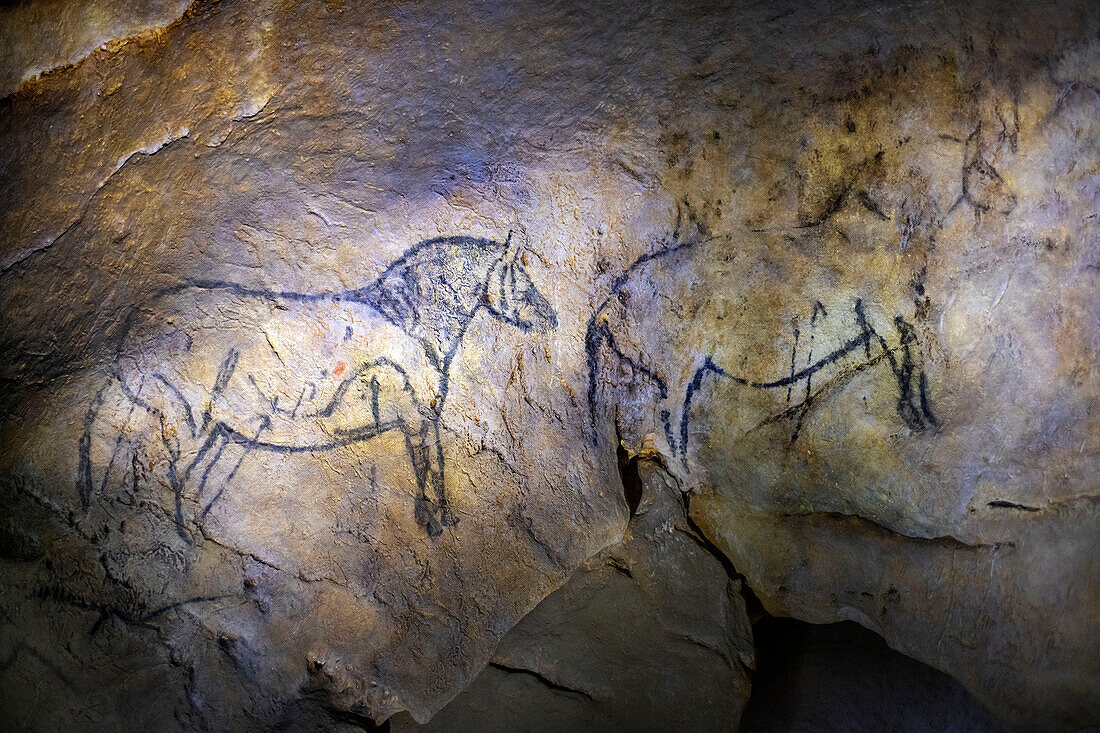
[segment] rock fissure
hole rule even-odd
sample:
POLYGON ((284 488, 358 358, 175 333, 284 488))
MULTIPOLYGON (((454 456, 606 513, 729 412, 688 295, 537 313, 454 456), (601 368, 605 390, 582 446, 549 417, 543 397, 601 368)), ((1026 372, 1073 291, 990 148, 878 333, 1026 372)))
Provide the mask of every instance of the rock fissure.
POLYGON ((836 523, 850 523, 873 533, 893 535, 914 543, 935 545, 946 549, 966 551, 995 550, 1005 547, 1015 547, 1015 541, 1005 541, 989 543, 969 543, 950 535, 928 537, 904 533, 861 515, 829 511, 806 511, 804 512, 780 512, 776 515, 785 519, 819 519, 836 523))
POLYGON ((510 674, 516 674, 528 676, 536 680, 543 685, 552 690, 567 694, 578 695, 592 701, 593 696, 588 692, 559 684, 553 681, 541 673, 528 669, 512 667, 495 662, 490 662, 489 666, 500 671, 510 674))

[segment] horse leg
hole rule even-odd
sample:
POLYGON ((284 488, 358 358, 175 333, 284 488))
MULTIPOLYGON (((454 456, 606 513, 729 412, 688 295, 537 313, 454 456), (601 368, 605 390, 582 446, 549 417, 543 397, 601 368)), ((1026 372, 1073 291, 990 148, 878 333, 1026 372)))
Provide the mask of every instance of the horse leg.
MULTIPOLYGON (((701 389, 708 373, 713 373, 716 377, 727 376, 726 371, 707 356, 701 365, 695 371, 691 379, 686 385, 680 411, 680 438, 678 448, 682 467, 685 471, 689 471, 688 452, 692 403, 696 393, 701 389)), ((673 453, 677 452, 677 448, 673 443, 672 433, 668 418, 669 412, 663 411, 662 416, 668 441, 673 453)))
MULTIPOLYGON (((96 419, 92 411, 97 411, 102 404, 106 389, 112 384, 117 385, 122 394, 131 405, 127 418, 127 424, 136 407, 140 407, 156 421, 154 429, 160 432, 158 436, 167 456, 167 479, 175 499, 177 529, 181 537, 189 543, 189 538, 184 534, 182 524, 182 494, 187 472, 181 474, 179 468, 181 454, 180 427, 188 425, 191 439, 197 436, 191 408, 182 392, 158 372, 151 379, 142 373, 135 386, 128 383, 121 369, 116 369, 111 379, 99 393, 86 418, 85 436, 81 446, 82 482, 86 488, 90 482, 90 460, 85 462, 86 449, 90 441, 91 426, 96 419)), ((102 480, 105 486, 114 459, 113 455, 102 480)), ((116 441, 116 450, 122 439, 121 431, 116 441)))
POLYGON ((931 410, 927 392, 927 376, 918 363, 921 356, 915 328, 899 315, 895 319, 895 326, 899 334, 901 356, 895 373, 899 383, 899 412, 910 426, 920 430, 929 425, 938 426, 939 422, 931 410))
MULTIPOLYGON (((91 454, 93 432, 100 417, 100 411, 105 401, 108 390, 117 383, 117 377, 112 374, 97 392, 85 415, 82 433, 78 445, 78 470, 77 487, 83 509, 88 510, 93 494, 93 470, 91 454)), ((99 485, 98 493, 102 493, 105 487, 124 438, 123 432, 120 430, 116 438, 101 481, 99 485)), ((131 400, 127 421, 131 418, 135 404, 131 400)))
POLYGON ((429 498, 427 488, 432 479, 430 466, 432 446, 429 445, 432 420, 423 420, 417 431, 402 420, 401 425, 406 441, 406 445, 417 483, 414 514, 416 521, 433 539, 442 533, 442 528, 436 516, 436 504, 429 498))
MULTIPOLYGON (((265 415, 260 417, 260 424, 253 436, 244 444, 241 454, 234 466, 222 483, 221 487, 205 506, 198 521, 201 523, 228 486, 241 466, 246 456, 255 449, 263 433, 271 424, 269 417, 265 415)), ((212 463, 220 457, 221 449, 219 449, 218 454, 212 459, 212 463)))
POLYGON ((169 461, 169 481, 174 494, 175 510, 175 518, 178 535, 190 544, 190 540, 184 529, 183 506, 183 496, 186 485, 193 472, 213 450, 213 454, 203 471, 198 490, 200 497, 211 470, 221 456, 229 440, 222 423, 215 423, 191 461, 181 472, 178 468, 178 453, 175 462, 169 461))
POLYGON ((145 414, 156 419, 161 439, 168 453, 170 482, 175 472, 175 467, 179 454, 179 444, 166 418, 166 412, 155 404, 159 400, 156 393, 142 395, 147 389, 146 379, 142 377, 135 388, 129 385, 120 371, 116 369, 108 378, 96 394, 85 415, 83 428, 78 447, 78 478, 77 483, 82 505, 85 509, 89 507, 94 494, 103 494, 106 488, 137 408, 141 407, 145 414), (109 421, 102 412, 111 388, 116 388, 128 405, 124 418, 111 424, 117 431, 100 480, 96 488, 93 477, 94 468, 92 456, 93 440, 96 431, 109 421))
POLYGON ((430 433, 431 442, 428 447, 427 455, 428 461, 426 482, 433 490, 440 509, 440 520, 443 526, 455 526, 459 521, 452 511, 445 489, 444 458, 438 420, 428 420, 424 423, 430 423, 430 433))
POLYGON ((173 434, 169 429, 164 414, 160 412, 159 417, 161 428, 160 438, 167 452, 167 474, 170 486, 173 492, 175 505, 175 517, 178 535, 188 544, 192 543, 184 531, 182 517, 182 505, 183 479, 180 475, 178 468, 181 452, 178 435, 173 434))

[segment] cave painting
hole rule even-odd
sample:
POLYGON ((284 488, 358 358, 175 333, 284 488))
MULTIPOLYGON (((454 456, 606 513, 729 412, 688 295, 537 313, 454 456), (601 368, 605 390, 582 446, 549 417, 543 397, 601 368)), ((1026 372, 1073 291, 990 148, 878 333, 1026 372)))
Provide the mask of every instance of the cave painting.
MULTIPOLYGON (((808 296, 801 313, 789 326, 790 357, 787 372, 749 379, 735 365, 722 363, 715 346, 737 344, 735 335, 714 334, 708 345, 684 341, 667 303, 680 288, 706 289, 690 282, 696 271, 714 270, 716 261, 702 263, 725 245, 745 263, 770 259, 767 245, 754 238, 767 233, 822 232, 834 215, 853 202, 876 222, 898 222, 896 251, 904 254, 916 248, 921 263, 949 218, 963 213, 1009 215, 1017 205, 1017 196, 989 159, 1005 145, 1015 150, 1014 138, 1006 132, 990 142, 980 122, 967 137, 937 135, 937 143, 962 144, 962 161, 957 175, 937 186, 925 181, 926 191, 884 187, 872 196, 872 183, 892 166, 901 169, 901 154, 911 143, 910 137, 900 139, 889 157, 884 149, 844 170, 837 185, 824 187, 840 192, 810 208, 816 213, 793 224, 750 229, 740 236, 713 237, 686 200, 678 204, 675 232, 655 250, 638 258, 616 279, 588 322, 586 338, 590 430, 594 446, 599 444, 600 413, 611 406, 604 381, 609 373, 619 373, 626 387, 625 402, 651 404, 653 433, 687 471, 693 400, 710 379, 731 381, 739 386, 782 394, 781 409, 760 424, 791 421, 790 444, 797 442, 806 415, 830 390, 870 367, 889 369, 898 421, 915 433, 940 425, 931 401, 917 323, 900 316, 874 312, 868 296, 876 290, 874 282, 856 286, 828 303, 808 296), (667 318, 641 326, 635 311, 662 310, 667 318), (662 295, 667 304, 637 302, 636 295, 650 291, 662 295), (696 235, 682 240, 681 226, 694 223, 696 235), (828 334, 819 333, 827 321, 828 334)), ((918 321, 930 308, 919 266, 911 283, 918 321)), ((740 290, 750 267, 745 266, 720 287, 740 290)), ((623 394, 613 409, 623 409, 623 394)), ((717 256, 729 262, 731 255, 717 256)))
POLYGON ((187 539, 182 505, 186 494, 201 506, 200 523, 229 485, 247 456, 252 452, 309 453, 334 450, 394 431, 401 432, 417 484, 415 520, 432 538, 457 521, 446 496, 440 422, 449 387, 450 369, 470 322, 482 311, 522 331, 556 328, 557 315, 518 261, 510 233, 505 242, 461 236, 428 239, 411 247, 368 286, 331 293, 296 292, 249 287, 241 283, 193 279, 163 291, 130 313, 121 347, 109 377, 87 411, 79 447, 78 487, 85 507, 107 485, 124 441, 150 440, 167 453, 167 479, 175 495, 175 517, 179 534, 187 539), (126 427, 135 413, 149 419, 154 435, 134 436, 126 427))
MULTIPOLYGON (((862 297, 827 307, 820 301, 811 301, 804 323, 794 322, 788 372, 763 379, 745 377, 714 353, 677 344, 676 328, 667 328, 670 347, 647 352, 625 345, 632 342, 629 319, 631 286, 641 277, 653 277, 653 270, 664 260, 676 260, 675 268, 687 267, 700 250, 716 246, 716 237, 670 243, 638 259, 613 283, 609 295, 602 301, 587 325, 588 402, 593 444, 598 444, 600 409, 607 406, 600 374, 610 365, 612 371, 625 375, 629 400, 653 402, 657 433, 665 442, 670 455, 679 457, 682 467, 687 470, 692 401, 707 379, 729 380, 740 386, 783 394, 784 408, 764 421, 790 420, 793 424, 790 443, 796 442, 806 413, 828 389, 866 369, 881 365, 892 373, 898 418, 911 430, 920 431, 939 424, 932 408, 916 328, 900 315, 895 316, 889 329, 875 327, 868 315, 868 308, 862 297), (831 330, 831 339, 816 338, 816 332, 827 319, 843 322, 831 330), (660 363, 655 352, 676 363, 660 363), (821 379, 826 368, 830 378, 821 379)), ((723 334, 715 334, 716 343, 723 342, 723 334)), ((653 343, 653 330, 646 337, 653 343)))

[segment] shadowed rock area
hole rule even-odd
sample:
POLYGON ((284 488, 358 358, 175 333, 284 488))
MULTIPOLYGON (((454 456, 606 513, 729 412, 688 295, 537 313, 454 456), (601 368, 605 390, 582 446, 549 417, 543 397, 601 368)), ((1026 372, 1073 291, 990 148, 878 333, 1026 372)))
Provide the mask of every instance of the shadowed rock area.
POLYGON ((738 579, 732 578, 685 518, 678 489, 655 463, 645 461, 627 470, 638 472, 642 491, 624 539, 587 561, 564 585, 545 599, 503 638, 486 670, 426 726, 417 726, 409 719, 394 718, 391 731, 450 730, 508 731, 613 730, 736 730, 749 692, 749 676, 754 666, 751 631, 738 579))
MULTIPOLYGON (((498 3, 236 0, 130 4, 24 0, 0 8, 0 520, 0 721, 20 730, 554 729, 737 729, 754 681, 750 617, 765 613, 820 625, 854 621, 915 662, 891 672, 930 685, 925 665, 952 677, 1009 730, 1074 730, 1100 725, 1100 18, 1095 2, 839 3, 498 3)), ((988 722, 972 704, 937 709, 988 722)))
POLYGON ((744 732, 887 730, 1000 733, 1004 729, 981 704, 974 700, 956 680, 889 649, 880 638, 851 621, 818 627, 789 619, 763 618, 752 627, 759 662, 753 680, 753 691, 740 724, 744 732))

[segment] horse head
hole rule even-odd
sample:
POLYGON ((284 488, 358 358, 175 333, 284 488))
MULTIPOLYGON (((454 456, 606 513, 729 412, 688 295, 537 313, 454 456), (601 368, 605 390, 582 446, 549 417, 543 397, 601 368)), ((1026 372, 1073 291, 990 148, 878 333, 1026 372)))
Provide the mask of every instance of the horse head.
POLYGON ((512 236, 509 232, 502 255, 490 271, 486 286, 487 309, 493 316, 526 332, 533 329, 548 330, 557 327, 557 316, 551 305, 535 286, 522 264, 517 247, 512 242, 512 236))
POLYGON ((990 158, 995 156, 1004 145, 1003 141, 990 146, 984 144, 980 123, 966 141, 965 145, 961 200, 965 200, 978 212, 994 212, 1004 215, 1011 213, 1016 206, 1018 201, 1016 194, 1000 174, 990 158))

